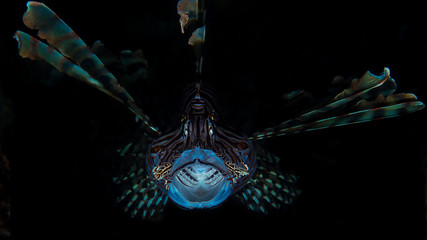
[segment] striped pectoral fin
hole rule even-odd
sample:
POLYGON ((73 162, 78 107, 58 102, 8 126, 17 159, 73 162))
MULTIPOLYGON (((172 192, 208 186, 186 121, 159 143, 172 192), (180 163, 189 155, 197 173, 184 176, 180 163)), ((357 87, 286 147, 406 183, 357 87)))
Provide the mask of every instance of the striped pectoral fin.
POLYGON ((409 102, 395 104, 376 108, 357 111, 342 115, 328 118, 316 121, 312 123, 304 124, 287 129, 279 130, 278 136, 287 134, 291 132, 309 131, 322 129, 332 127, 342 126, 359 123, 367 122, 381 119, 390 118, 417 111, 422 109, 425 107, 423 103, 419 101, 415 101, 409 102))
POLYGON ((114 179, 114 182, 123 188, 122 194, 116 200, 119 206, 121 206, 125 212, 129 213, 131 217, 135 217, 139 216, 144 219, 156 220, 160 218, 168 199, 168 195, 162 192, 162 190, 147 176, 142 171, 138 171, 138 173, 132 172, 125 177, 121 177, 114 179))
POLYGON ((105 67, 101 60, 96 55, 92 53, 88 47, 76 33, 50 9, 42 3, 36 2, 28 2, 27 5, 28 8, 23 17, 24 24, 29 28, 38 30, 38 36, 45 40, 59 50, 61 54, 77 64, 82 69, 88 73, 98 83, 96 86, 102 86, 102 88, 108 91, 110 96, 111 96, 127 105, 127 102, 133 102, 133 100, 130 96, 119 84, 117 80, 105 67))
POLYGON ((276 211, 281 209, 285 209, 285 207, 291 205, 301 192, 297 187, 297 176, 293 175, 293 174, 280 171, 279 163, 280 159, 279 158, 257 144, 255 146, 257 154, 257 158, 258 166, 254 175, 240 191, 236 193, 236 196, 248 209, 258 213, 266 214, 272 211, 276 211))
MULTIPOLYGON (((279 127, 270 128, 263 132, 257 133, 251 139, 257 140, 270 137, 280 136, 307 131, 319 130, 331 127, 336 127, 382 119, 396 117, 405 114, 414 112, 422 109, 426 106, 422 102, 414 100, 416 101, 411 101, 382 106, 373 108, 360 110, 337 116, 330 117, 307 123, 283 127, 277 126, 279 127)), ((411 94, 409 95, 416 96, 411 94)))
MULTIPOLYGON (((368 71, 359 79, 354 79, 348 88, 344 90, 340 93, 334 97, 333 101, 325 106, 308 112, 302 115, 295 120, 302 123, 310 121, 333 110, 343 106, 347 105, 355 99, 361 97, 365 95, 374 89, 382 86, 386 81, 390 79, 390 72, 388 68, 384 68, 383 74, 379 76, 374 75, 368 71)), ((286 124, 290 122, 285 122, 280 125, 286 124)))
POLYGON ((17 31, 14 36, 18 43, 18 47, 20 56, 24 58, 28 58, 32 60, 43 60, 45 61, 54 67, 59 71, 84 82, 100 90, 110 96, 117 99, 118 101, 122 101, 119 99, 108 90, 99 81, 95 79, 79 66, 69 59, 50 46, 34 38, 26 33, 21 31, 17 31))
MULTIPOLYGON (((94 58, 94 65, 103 65, 101 61, 95 56, 91 56, 93 55, 87 46, 78 35, 49 8, 42 3, 29 1, 27 4, 27 10, 23 16, 23 23, 29 28, 38 30, 38 35, 41 39, 45 39, 50 44, 58 48, 61 53, 75 62, 80 65, 82 61, 88 58, 94 58)), ((84 69, 89 73, 88 69, 84 69)))
POLYGON ((240 191, 236 193, 236 197, 247 206, 247 208, 255 212, 266 214, 271 211, 281 209, 292 204, 294 200, 298 197, 300 191, 296 186, 297 182, 297 178, 295 175, 288 173, 284 173, 274 166, 273 159, 268 159, 276 156, 266 152, 260 152, 260 156, 257 156, 257 158, 259 165, 254 175, 245 186, 240 191))
MULTIPOLYGON (((127 106, 136 116, 136 120, 142 120, 143 126, 147 127, 148 130, 156 135, 160 134, 159 130, 151 123, 148 116, 144 114, 142 110, 136 106, 134 99, 130 95, 118 82, 112 73, 108 71, 100 59, 96 55, 91 52, 89 48, 75 32, 50 9, 42 3, 29 1, 27 5, 28 8, 23 17, 24 24, 29 28, 38 30, 38 36, 45 40, 60 51, 55 53, 62 54, 67 63, 71 62, 76 64, 90 76, 90 81, 86 81, 87 77, 83 78, 75 77, 86 82, 97 88, 127 106)), ((49 62, 50 54, 42 54, 39 58, 49 62)))
POLYGON ((333 101, 325 106, 306 113, 296 118, 283 122, 276 126, 254 134, 249 138, 252 140, 258 140, 278 136, 333 127, 365 122, 379 119, 395 117, 400 115, 417 111, 424 108, 424 104, 418 100, 414 94, 394 94, 396 87, 395 81, 391 78, 389 69, 385 67, 383 75, 376 76, 367 71, 361 79, 354 80, 349 87, 334 97, 333 101), (340 109, 341 114, 337 113, 331 114, 335 109, 340 109))
POLYGON ((24 58, 28 58, 32 60, 43 60, 45 61, 57 69, 58 71, 66 73, 68 75, 85 82, 95 87, 100 89, 102 91, 107 92, 99 82, 94 79, 85 71, 77 65, 65 57, 56 50, 40 41, 21 31, 17 31, 14 37, 18 42, 19 54, 24 58))

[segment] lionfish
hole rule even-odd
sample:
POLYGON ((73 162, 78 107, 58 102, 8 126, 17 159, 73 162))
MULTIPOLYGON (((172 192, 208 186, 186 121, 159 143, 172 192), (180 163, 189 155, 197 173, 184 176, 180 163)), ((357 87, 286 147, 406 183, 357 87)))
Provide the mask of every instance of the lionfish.
MULTIPOLYGON (((200 80, 203 62, 202 49, 205 39, 206 2, 202 0, 179 0, 177 7, 182 32, 190 29, 194 30, 189 41, 197 57, 196 68, 198 79, 188 88, 178 129, 165 133, 161 132, 128 93, 95 53, 97 49, 90 49, 74 31, 43 3, 35 2, 27 2, 27 10, 23 16, 23 22, 28 28, 38 30, 38 36, 47 42, 47 44, 21 31, 16 32, 15 37, 18 42, 20 56, 34 60, 44 60, 59 71, 84 82, 105 93, 125 105, 134 115, 144 132, 139 141, 131 142, 119 151, 121 157, 132 157, 132 167, 112 179, 122 191, 117 198, 117 202, 133 217, 138 215, 145 219, 160 215, 169 199, 177 205, 185 209, 196 209, 217 207, 230 197, 236 197, 253 212, 264 213, 290 205, 298 196, 300 192, 296 185, 298 179, 296 175, 279 170, 279 158, 260 146, 258 141, 268 138, 327 128, 371 121, 378 119, 389 118, 421 110, 424 106, 413 93, 394 93, 397 86, 387 67, 379 77, 367 71, 362 77, 353 80, 349 86, 320 107, 289 120, 246 137, 225 126, 220 120, 220 113, 211 87, 200 80)), ((127 52, 131 57, 138 58, 137 53, 127 52)))

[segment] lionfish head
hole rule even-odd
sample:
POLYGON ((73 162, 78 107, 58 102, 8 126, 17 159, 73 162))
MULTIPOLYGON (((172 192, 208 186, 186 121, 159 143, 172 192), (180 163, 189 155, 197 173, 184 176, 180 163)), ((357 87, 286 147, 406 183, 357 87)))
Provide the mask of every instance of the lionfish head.
POLYGON ((219 125, 217 121, 218 113, 211 91, 206 87, 202 88, 201 84, 197 83, 189 92, 185 101, 181 123, 178 129, 153 140, 147 158, 147 166, 151 176, 156 182, 169 196, 175 203, 184 208, 209 208, 217 206, 234 193, 243 187, 251 177, 256 167, 256 161, 255 152, 250 141, 219 125))

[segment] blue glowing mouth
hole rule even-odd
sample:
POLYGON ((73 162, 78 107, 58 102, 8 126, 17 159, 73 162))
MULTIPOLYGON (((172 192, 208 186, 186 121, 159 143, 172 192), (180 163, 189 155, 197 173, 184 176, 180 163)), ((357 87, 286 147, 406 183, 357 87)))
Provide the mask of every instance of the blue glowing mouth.
POLYGON ((226 179, 223 174, 225 166, 222 160, 219 158, 210 150, 196 148, 182 152, 181 158, 177 159, 172 169, 173 175, 172 181, 169 185, 169 197, 177 204, 182 207, 190 209, 195 208, 209 208, 217 206, 225 200, 231 193, 231 185, 226 179))

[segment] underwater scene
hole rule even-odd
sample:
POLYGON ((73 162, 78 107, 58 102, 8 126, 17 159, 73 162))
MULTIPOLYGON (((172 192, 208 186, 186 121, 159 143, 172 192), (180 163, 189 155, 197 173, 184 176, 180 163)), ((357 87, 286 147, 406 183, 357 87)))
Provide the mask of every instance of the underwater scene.
POLYGON ((417 6, 399 7, 334 6, 293 3, 282 6, 256 1, 205 0, 129 1, 51 1, 15 1, 6 5, 8 14, 0 17, 6 25, 0 36, 0 63, 3 74, 0 81, 0 239, 141 239, 153 236, 249 236, 259 233, 263 238, 304 239, 322 238, 335 239, 387 238, 422 239, 426 232, 427 115, 423 105, 427 99, 427 18, 417 6))

